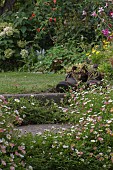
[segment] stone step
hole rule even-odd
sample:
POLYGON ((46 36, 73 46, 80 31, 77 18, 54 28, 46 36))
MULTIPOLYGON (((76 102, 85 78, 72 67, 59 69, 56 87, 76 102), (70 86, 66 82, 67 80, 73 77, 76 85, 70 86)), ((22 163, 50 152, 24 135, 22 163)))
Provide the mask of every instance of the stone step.
POLYGON ((24 98, 28 98, 33 97, 43 102, 45 102, 47 100, 53 101, 57 103, 59 103, 63 98, 64 100, 65 93, 44 93, 34 94, 30 93, 32 94, 0 94, 3 95, 6 99, 9 98, 18 98, 18 99, 22 97, 24 98))

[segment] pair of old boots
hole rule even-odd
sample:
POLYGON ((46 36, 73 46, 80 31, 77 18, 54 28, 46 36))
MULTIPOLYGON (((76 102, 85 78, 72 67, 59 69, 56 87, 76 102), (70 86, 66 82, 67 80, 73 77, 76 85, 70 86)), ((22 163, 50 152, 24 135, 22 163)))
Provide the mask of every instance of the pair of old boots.
POLYGON ((97 68, 98 70, 98 66, 99 65, 95 64, 93 65, 93 69, 90 71, 89 72, 85 64, 83 67, 79 70, 81 71, 76 72, 77 68, 76 66, 72 67, 72 68, 71 72, 68 73, 65 79, 65 81, 62 81, 57 84, 56 89, 57 92, 63 93, 67 91, 69 91, 70 87, 74 90, 76 90, 77 89, 79 84, 82 83, 86 82, 85 83, 85 86, 86 88, 92 85, 101 85, 102 83, 103 75, 99 72, 98 72, 97 68))

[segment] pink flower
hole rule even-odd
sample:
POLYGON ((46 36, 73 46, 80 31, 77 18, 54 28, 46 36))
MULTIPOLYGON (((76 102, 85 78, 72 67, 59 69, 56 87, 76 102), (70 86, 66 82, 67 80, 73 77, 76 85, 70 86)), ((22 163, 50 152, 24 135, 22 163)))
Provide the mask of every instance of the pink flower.
POLYGON ((99 7, 98 13, 99 12, 100 13, 104 11, 103 7, 99 7))
POLYGON ((15 155, 17 156, 21 155, 16 151, 15 150, 15 155))
POLYGON ((54 22, 56 22, 56 18, 54 18, 54 22))
POLYGON ((52 18, 49 18, 49 22, 52 22, 52 18))
POLYGON ((90 133, 92 133, 94 130, 95 129, 90 129, 90 133))
POLYGON ((11 170, 15 170, 15 167, 11 166, 10 169, 11 170))
POLYGON ((96 17, 97 15, 95 11, 91 14, 91 16, 96 17))
POLYGON ((16 145, 13 143, 8 144, 12 147, 10 148, 12 148, 16 145))
POLYGON ((107 40, 110 41, 112 41, 113 37, 113 36, 108 36, 107 40))
POLYGON ((108 3, 106 1, 106 6, 105 4, 104 8, 108 7, 108 3))
POLYGON ((109 14, 113 19, 113 11, 110 11, 109 14))
POLYGON ((111 32, 107 29, 103 29, 105 30, 102 30, 103 35, 107 37, 110 33, 111 32))
POLYGON ((103 141, 103 138, 99 137, 98 138, 99 141, 103 141))
POLYGON ((3 160, 1 160, 2 165, 6 166, 6 162, 3 160))
POLYGON ((56 0, 53 0, 53 3, 56 4, 56 0))
POLYGON ((0 129, 0 133, 4 132, 5 130, 1 128, 0 129))

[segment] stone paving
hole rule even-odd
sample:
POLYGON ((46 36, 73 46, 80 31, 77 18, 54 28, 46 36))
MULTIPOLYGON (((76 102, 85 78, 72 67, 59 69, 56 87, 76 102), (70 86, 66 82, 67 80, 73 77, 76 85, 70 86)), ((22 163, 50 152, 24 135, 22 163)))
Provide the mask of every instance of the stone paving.
POLYGON ((66 124, 40 124, 38 125, 30 125, 17 127, 17 129, 19 129, 23 135, 24 134, 25 134, 30 132, 34 135, 38 133, 39 133, 39 134, 44 132, 45 131, 51 131, 57 133, 58 131, 62 131, 68 129, 72 127, 72 125, 66 124))

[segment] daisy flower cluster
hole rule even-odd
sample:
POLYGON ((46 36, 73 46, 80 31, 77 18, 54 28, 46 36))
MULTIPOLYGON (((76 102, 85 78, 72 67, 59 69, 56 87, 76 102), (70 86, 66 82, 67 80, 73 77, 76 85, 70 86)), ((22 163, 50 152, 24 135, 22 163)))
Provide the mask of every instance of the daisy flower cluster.
POLYGON ((4 97, 5 96, 0 95, 0 170, 3 170, 7 169, 11 170, 20 169, 22 170, 27 169, 25 161, 26 147, 24 143, 25 142, 21 142, 20 137, 21 137, 20 133, 14 126, 14 122, 20 123, 22 120, 17 112, 12 112, 10 107, 7 106, 8 103, 7 102, 4 97))
MULTIPOLYGON (((97 88, 93 87, 86 91, 82 90, 75 92, 71 90, 70 96, 68 102, 68 109, 60 106, 59 108, 65 113, 73 115, 73 126, 67 130, 63 128, 55 134, 51 131, 47 131, 43 134, 37 134, 33 141, 34 141, 31 150, 37 146, 41 151, 41 157, 47 158, 49 163, 57 164, 61 163, 61 161, 65 163, 68 162, 67 168, 76 165, 77 169, 82 167, 85 168, 92 167, 96 166, 96 168, 105 169, 113 168, 113 96, 113 89, 109 86, 106 88, 99 87, 97 88)), ((63 164, 62 162, 62 166, 64 166, 63 164)))

